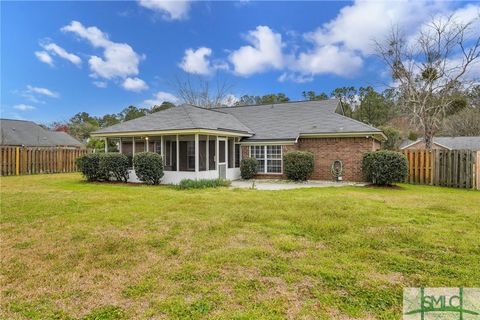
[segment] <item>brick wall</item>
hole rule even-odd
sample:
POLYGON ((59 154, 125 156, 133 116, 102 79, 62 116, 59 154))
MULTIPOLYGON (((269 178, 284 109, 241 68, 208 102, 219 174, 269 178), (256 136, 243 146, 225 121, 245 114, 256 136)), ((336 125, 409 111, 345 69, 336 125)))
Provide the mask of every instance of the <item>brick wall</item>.
MULTIPOLYGON (((361 161, 364 153, 369 151, 378 150, 380 147, 380 143, 376 139, 359 137, 360 138, 305 138, 299 139, 298 143, 294 145, 283 145, 283 152, 284 154, 290 151, 295 150, 308 151, 314 153, 315 165, 315 170, 311 180, 332 180, 331 165, 334 160, 341 160, 344 165, 344 172, 343 177, 344 181, 362 181, 361 161)), ((242 146, 242 155, 244 159, 249 156, 249 146, 242 146)), ((263 174, 256 177, 261 178, 275 178, 284 177, 281 175, 263 174)))

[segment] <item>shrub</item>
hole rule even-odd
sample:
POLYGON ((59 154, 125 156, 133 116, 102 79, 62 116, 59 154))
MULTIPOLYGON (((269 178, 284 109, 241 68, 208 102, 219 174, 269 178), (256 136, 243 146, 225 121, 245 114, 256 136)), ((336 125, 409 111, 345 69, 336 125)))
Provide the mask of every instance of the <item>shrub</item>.
POLYGON ((243 159, 241 160, 240 169, 242 179, 249 179, 254 178, 257 173, 257 171, 258 161, 254 158, 250 157, 250 158, 243 159))
POLYGON ((198 179, 200 180, 185 179, 181 180, 178 186, 179 189, 196 189, 209 188, 226 187, 230 186, 231 182, 228 180, 223 179, 219 178, 220 179, 198 179))
POLYGON ((378 185, 390 185, 396 182, 401 182, 406 178, 408 170, 408 166, 406 157, 400 153, 392 151, 383 150, 379 151, 369 152, 363 155, 362 168, 365 179, 368 181, 378 185))
POLYGON ((284 165, 284 172, 288 179, 296 181, 306 181, 312 174, 314 170, 314 157, 311 152, 297 151, 293 151, 285 154, 283 159, 284 165))
POLYGON ((127 156, 119 153, 107 153, 100 157, 100 167, 102 171, 106 174, 109 179, 113 178, 117 181, 121 181, 128 182, 128 176, 129 160, 127 156))
POLYGON ((136 154, 133 158, 133 163, 136 175, 142 181, 148 184, 153 184, 155 185, 160 183, 160 181, 164 174, 163 169, 163 164, 161 155, 153 152, 143 152, 136 154))
POLYGON ((95 153, 91 153, 80 157, 76 159, 76 164, 78 169, 84 176, 88 181, 98 181, 107 180, 108 178, 105 172, 100 165, 101 160, 104 154, 95 153))

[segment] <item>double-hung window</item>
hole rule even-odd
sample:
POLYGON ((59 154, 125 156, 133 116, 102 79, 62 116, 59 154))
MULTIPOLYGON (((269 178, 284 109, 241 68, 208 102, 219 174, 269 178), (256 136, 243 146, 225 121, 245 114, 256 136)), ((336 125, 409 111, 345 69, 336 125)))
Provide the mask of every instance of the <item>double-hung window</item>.
POLYGON ((250 156, 258 160, 258 164, 257 169, 257 173, 282 173, 282 145, 266 145, 264 146, 250 146, 250 156))

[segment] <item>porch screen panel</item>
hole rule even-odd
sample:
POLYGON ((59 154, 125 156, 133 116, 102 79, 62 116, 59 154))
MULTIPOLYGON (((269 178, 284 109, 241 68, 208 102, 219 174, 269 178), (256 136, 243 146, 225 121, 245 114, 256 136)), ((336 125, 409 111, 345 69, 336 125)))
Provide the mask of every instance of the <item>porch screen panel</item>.
POLYGON ((219 163, 224 163, 226 159, 225 158, 225 146, 226 142, 222 140, 220 141, 219 142, 219 163))
POLYGON ((207 145, 207 136, 201 135, 199 135, 199 170, 201 171, 205 171, 206 169, 206 165, 207 145))
POLYGON ((195 139, 194 135, 186 135, 184 136, 179 136, 179 151, 180 171, 195 171, 195 139))
POLYGON ((235 168, 239 168, 240 167, 241 155, 241 149, 240 144, 235 144, 235 168))
POLYGON ((216 170, 216 157, 215 159, 216 153, 216 137, 210 136, 209 139, 209 170, 216 170))
POLYGON ((234 138, 229 138, 228 141, 228 168, 233 168, 234 166, 234 138))
POLYGON ((165 170, 168 171, 176 171, 176 136, 165 136, 164 139, 164 145, 165 149, 164 154, 164 158, 165 170))

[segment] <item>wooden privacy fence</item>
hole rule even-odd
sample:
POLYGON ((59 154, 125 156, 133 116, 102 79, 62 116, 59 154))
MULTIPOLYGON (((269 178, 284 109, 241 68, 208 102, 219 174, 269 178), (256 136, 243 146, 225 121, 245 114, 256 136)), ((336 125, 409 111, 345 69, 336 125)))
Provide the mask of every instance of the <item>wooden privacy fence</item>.
POLYGON ((77 171, 75 159, 87 153, 87 150, 83 149, 50 148, 18 147, 14 147, 0 146, 0 159, 1 163, 0 176, 33 174, 42 173, 58 173, 73 172, 77 171))
POLYGON ((406 182, 414 184, 429 184, 438 186, 442 186, 462 188, 473 188, 480 189, 480 151, 464 150, 443 150, 438 149, 434 150, 403 150, 408 162, 408 176, 406 182))

